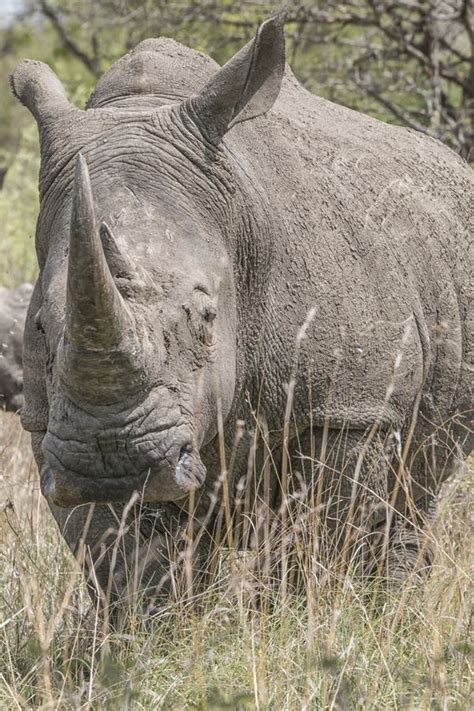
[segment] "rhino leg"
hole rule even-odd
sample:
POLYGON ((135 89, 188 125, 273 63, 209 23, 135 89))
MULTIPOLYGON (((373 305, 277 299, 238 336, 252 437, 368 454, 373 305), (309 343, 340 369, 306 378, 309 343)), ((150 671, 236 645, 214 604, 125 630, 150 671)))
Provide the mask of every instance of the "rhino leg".
POLYGON ((386 437, 379 432, 343 430, 326 432, 318 432, 315 441, 316 466, 313 470, 310 491, 315 487, 317 503, 321 517, 322 544, 321 549, 322 555, 331 561, 330 568, 338 570, 341 566, 354 565, 364 570, 371 555, 371 532, 378 523, 385 518, 388 498, 390 455, 385 446, 386 437))
MULTIPOLYGON (((419 575, 429 569, 433 558, 434 548, 429 538, 427 524, 434 511, 434 495, 429 493, 410 506, 405 505, 401 511, 396 508, 399 497, 394 497, 394 481, 398 463, 391 436, 388 432, 354 431, 335 431, 313 433, 311 456, 305 459, 294 458, 292 462, 293 479, 304 480, 306 488, 306 502, 310 498, 310 511, 316 507, 318 514, 319 551, 325 567, 332 572, 343 572, 349 565, 365 576, 379 572, 390 580, 400 581, 415 573, 419 575)), ((308 438, 304 439, 304 447, 300 438, 298 450, 308 453, 308 438)))
POLYGON ((372 565, 395 582, 402 582, 411 577, 415 580, 421 578, 429 572, 436 552, 436 544, 432 531, 437 509, 437 498, 443 484, 449 478, 463 475, 464 461, 472 451, 474 443, 472 421, 469 427, 464 424, 458 426, 457 418, 453 418, 451 427, 444 425, 434 429, 421 424, 415 432, 412 449, 414 453, 413 457, 408 456, 407 470, 404 474, 406 481, 399 489, 399 495, 403 489, 407 489, 406 496, 399 496, 388 520, 382 527, 383 535, 378 537, 382 539, 375 548, 372 565))
MULTIPOLYGON (((273 536, 271 561, 267 566, 273 586, 286 577, 289 587, 298 587, 300 581, 307 577, 307 571, 314 568, 316 560, 320 578, 343 574, 349 566, 364 571, 372 555, 372 532, 379 522, 385 520, 387 508, 390 454, 386 451, 384 435, 360 430, 331 430, 315 429, 292 441, 290 451, 296 453, 290 458, 286 503, 280 489, 275 506, 281 525, 272 527, 273 536), (288 560, 282 560, 282 543, 288 560)), ((265 536, 259 548, 265 556, 265 536)), ((282 479, 278 476, 277 487, 282 479)))
POLYGON ((138 604, 143 605, 151 612, 171 597, 180 597, 195 591, 202 578, 199 563, 206 554, 207 540, 202 536, 189 540, 189 528, 187 515, 174 506, 126 505, 87 505, 69 509, 50 504, 50 508, 64 538, 84 569, 89 590, 93 599, 103 611, 107 608, 110 619, 114 619, 117 614, 138 604))
POLYGON ((391 584, 396 586, 404 583, 409 580, 415 582, 424 578, 430 571, 436 551, 435 541, 431 533, 431 527, 436 511, 436 497, 432 495, 423 499, 411 506, 409 514, 394 513, 388 525, 386 521, 373 535, 372 555, 365 570, 366 574, 378 573, 391 584))
MULTIPOLYGON (((383 523, 378 534, 379 543, 375 545, 372 566, 396 583, 412 578, 416 580, 429 573, 436 551, 436 545, 432 532, 437 506, 437 498, 443 484, 449 478, 462 473, 465 460, 473 450, 474 440, 472 422, 466 423, 465 418, 453 416, 450 427, 445 423, 435 429, 427 418, 420 418, 414 434, 412 449, 413 454, 408 455, 406 468, 397 465, 397 476, 402 478, 402 485, 398 487, 398 497, 390 495, 395 505, 388 511, 387 521, 383 523)), ((391 488, 396 489, 396 482, 392 481, 391 488)))

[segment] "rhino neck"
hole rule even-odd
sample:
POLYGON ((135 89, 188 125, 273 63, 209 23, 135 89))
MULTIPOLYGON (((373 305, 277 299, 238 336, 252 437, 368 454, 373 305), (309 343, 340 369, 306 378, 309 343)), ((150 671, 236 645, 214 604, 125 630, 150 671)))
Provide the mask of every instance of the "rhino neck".
POLYGON ((147 113, 163 106, 179 103, 188 97, 172 93, 166 94, 148 93, 150 94, 108 95, 95 97, 94 100, 88 103, 87 109, 108 108, 124 109, 128 111, 135 111, 138 113, 147 113))

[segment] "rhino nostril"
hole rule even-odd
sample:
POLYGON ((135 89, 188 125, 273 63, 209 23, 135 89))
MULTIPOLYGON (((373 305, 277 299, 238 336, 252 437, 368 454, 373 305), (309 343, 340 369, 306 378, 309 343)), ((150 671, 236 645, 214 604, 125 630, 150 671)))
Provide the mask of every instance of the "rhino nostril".
POLYGON ((54 475, 51 469, 49 468, 44 468, 41 474, 40 481, 41 490, 43 494, 46 498, 50 498, 54 495, 56 488, 56 484, 54 475))
POLYGON ((191 443, 188 443, 184 445, 180 449, 178 461, 182 459, 185 455, 191 455, 193 450, 192 445, 191 443))
POLYGON ((206 470, 199 456, 199 451, 195 452, 191 443, 187 443, 181 447, 178 461, 176 465, 174 476, 176 482, 185 492, 190 492, 202 485, 205 479, 206 474, 206 470))

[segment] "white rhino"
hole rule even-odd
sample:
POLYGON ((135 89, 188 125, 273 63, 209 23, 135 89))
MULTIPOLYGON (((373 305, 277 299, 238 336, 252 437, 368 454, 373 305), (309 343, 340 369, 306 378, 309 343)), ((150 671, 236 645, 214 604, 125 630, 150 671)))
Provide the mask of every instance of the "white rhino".
POLYGON ((301 489, 312 502, 316 494, 328 541, 348 541, 346 521, 350 516, 352 552, 372 546, 372 557, 363 556, 366 572, 384 557, 390 576, 429 563, 429 548, 419 544, 418 533, 444 480, 472 448, 472 234, 473 176, 468 166, 449 149, 427 136, 381 122, 309 94, 286 67, 281 16, 266 20, 254 38, 222 68, 209 58, 168 39, 148 39, 113 65, 99 82, 84 111, 70 104, 56 75, 43 63, 24 60, 12 76, 13 91, 37 119, 41 143, 40 208, 37 230, 39 276, 29 312, 25 341, 25 407, 21 418, 32 439, 44 493, 68 543, 75 549, 82 534, 88 547, 87 564, 97 584, 120 596, 133 571, 140 570, 139 585, 167 593, 170 550, 177 541, 192 498, 195 528, 206 530, 194 548, 197 572, 207 560, 224 490, 228 495, 226 521, 239 529, 244 498, 251 507, 261 500, 261 464, 271 455, 265 497, 274 512, 285 495, 301 489), (262 430, 267 443, 252 451, 252 430, 262 430), (127 514, 120 547, 114 545, 119 520, 127 514), (126 506, 136 491, 140 502, 126 506), (223 468, 228 482, 218 484, 223 468))

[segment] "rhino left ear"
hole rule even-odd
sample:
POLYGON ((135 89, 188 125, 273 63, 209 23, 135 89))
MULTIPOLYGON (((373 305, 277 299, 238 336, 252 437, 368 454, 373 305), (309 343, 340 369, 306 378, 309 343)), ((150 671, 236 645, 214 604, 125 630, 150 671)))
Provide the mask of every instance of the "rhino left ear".
POLYGON ((46 119, 53 119, 65 112, 76 107, 69 103, 64 89, 59 79, 49 66, 39 61, 23 59, 10 77, 11 88, 15 96, 30 110, 40 127, 46 119))
POLYGON ((219 140, 235 124, 255 117, 268 111, 274 103, 279 93, 285 66, 285 48, 283 28, 286 11, 267 19, 259 28, 256 36, 224 65, 205 86, 200 93, 187 101, 186 105, 189 111, 212 140, 219 140))

